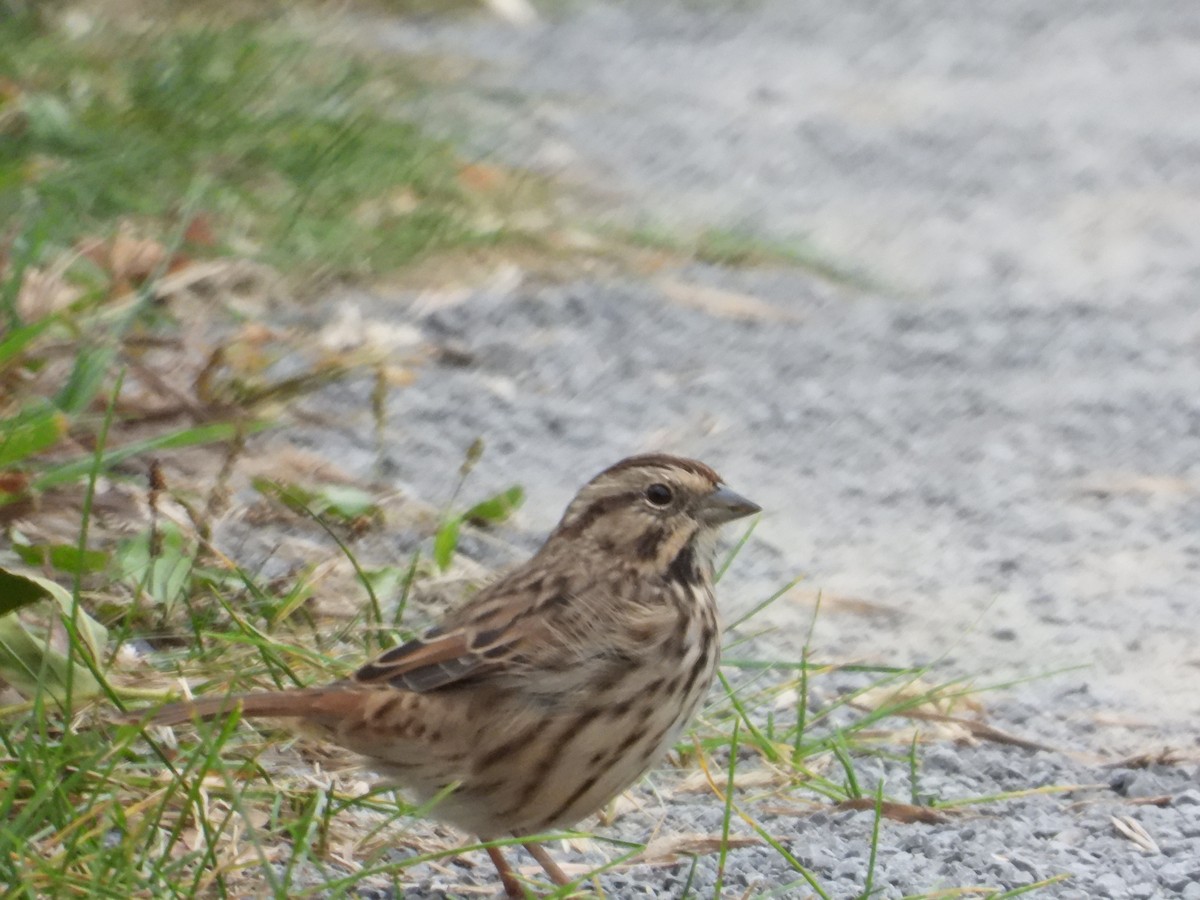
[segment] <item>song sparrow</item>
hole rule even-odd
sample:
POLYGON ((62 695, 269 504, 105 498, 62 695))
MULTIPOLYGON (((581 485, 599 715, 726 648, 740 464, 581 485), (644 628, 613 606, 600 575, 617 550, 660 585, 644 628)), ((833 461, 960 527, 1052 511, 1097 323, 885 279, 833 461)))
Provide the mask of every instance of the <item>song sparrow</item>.
MULTIPOLYGON (((578 822, 631 784, 670 748, 708 691, 719 659, 720 627, 713 589, 713 562, 717 527, 761 509, 725 486, 714 470, 697 461, 659 454, 630 457, 601 472, 582 488, 540 550, 526 563, 480 591, 469 603, 417 638, 384 653, 347 679, 322 687, 207 699, 170 705, 152 712, 150 722, 171 725, 241 709, 242 716, 299 718, 334 742, 365 756, 372 767, 424 802, 456 785, 430 813, 486 840, 537 833, 578 822)), ((519 884, 497 847, 489 853, 510 896, 522 896, 519 884)), ((524 844, 557 884, 571 883, 542 847, 524 844)))

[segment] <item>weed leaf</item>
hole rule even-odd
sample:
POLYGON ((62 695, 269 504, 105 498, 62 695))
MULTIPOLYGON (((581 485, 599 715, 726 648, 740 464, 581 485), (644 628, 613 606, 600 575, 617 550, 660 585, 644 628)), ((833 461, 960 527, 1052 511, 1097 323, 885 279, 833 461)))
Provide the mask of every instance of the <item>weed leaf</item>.
POLYGON ((519 486, 513 486, 479 503, 467 510, 463 517, 469 523, 475 525, 490 525, 502 522, 510 516, 523 503, 525 496, 524 490, 519 486))
POLYGON ((445 522, 438 531, 434 543, 433 554, 435 562, 440 570, 444 571, 449 567, 457 547, 462 521, 462 517, 452 517, 445 522))
MULTIPOLYGON (((61 649, 54 639, 54 624, 50 633, 24 622, 12 612, 41 600, 51 600, 57 604, 63 616, 69 618, 75 605, 70 592, 50 580, 34 575, 0 568, 0 677, 26 696, 31 696, 42 690, 57 698, 63 698, 68 682, 75 697, 93 696, 101 692, 100 684, 87 667, 79 665, 69 649, 61 649)), ((77 633, 93 661, 101 659, 107 640, 107 629, 80 609, 74 608, 77 633)))

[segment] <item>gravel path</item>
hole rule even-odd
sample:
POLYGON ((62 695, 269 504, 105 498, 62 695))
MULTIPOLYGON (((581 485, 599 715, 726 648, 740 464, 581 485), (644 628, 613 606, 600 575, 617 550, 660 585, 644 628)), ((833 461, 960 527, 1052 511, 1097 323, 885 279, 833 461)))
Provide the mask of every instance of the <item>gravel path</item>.
MULTIPOLYGON (((782 0, 739 4, 573 4, 560 17, 523 31, 489 20, 368 23, 363 39, 406 54, 429 54, 465 75, 431 91, 421 109, 427 121, 484 155, 552 174, 593 199, 590 215, 685 233, 712 226, 793 242, 870 280, 868 291, 793 269, 732 270, 695 265, 635 276, 546 283, 510 272, 469 293, 344 295, 370 319, 411 323, 452 359, 394 397, 390 464, 397 482, 427 494, 478 435, 489 444, 471 491, 522 483, 530 491, 516 540, 532 543, 586 476, 627 453, 658 446, 702 457, 769 512, 724 588, 732 616, 801 571, 808 579, 772 609, 763 655, 794 653, 819 590, 825 598, 816 641, 823 657, 886 663, 938 662, 938 673, 990 682, 1083 666, 1011 689, 992 703, 991 722, 1055 746, 1104 756, 1172 742, 1193 756, 1189 765, 1103 770, 1063 755, 991 745, 930 751, 922 786, 937 796, 967 796, 1048 784, 1103 783, 1087 795, 1030 797, 964 821, 884 827, 876 885, 885 897, 973 882, 1013 888, 1063 871, 1073 875, 1052 897, 1200 897, 1200 613, 1200 309, 1196 302, 1200 185, 1200 14, 1183 2, 910 2, 782 0), (1116 832, 1112 815, 1137 818, 1157 843, 1157 855, 1116 832), (1132 805, 1130 796, 1163 796, 1162 805, 1132 805)), ((776 818, 771 826, 840 898, 862 890, 869 813, 776 818)), ((772 850, 733 853, 727 895, 789 883, 795 876, 772 850)), ((337 402, 364 411, 362 429, 350 423, 336 452, 351 467, 371 463, 366 387, 346 385, 337 402)), ((609 878, 614 896, 672 896, 687 866, 674 873, 638 869, 638 883, 609 878)), ((720 829, 713 800, 671 803, 667 816, 689 831, 720 829)), ((710 892, 716 866, 705 859, 694 886, 710 892)), ((646 821, 618 822, 616 833, 644 838, 646 821)))
POLYGON ((470 116, 475 147, 621 197, 626 220, 748 228, 770 239, 801 235, 830 259, 888 286, 867 296, 789 271, 728 272, 698 267, 646 281, 583 280, 563 288, 507 279, 423 318, 430 337, 471 351, 472 366, 440 374, 400 398, 406 414, 440 426, 409 438, 438 451, 430 460, 397 448, 399 473, 418 483, 479 433, 493 444, 484 473, 529 484, 544 528, 581 476, 631 449, 660 444, 705 456, 747 490, 776 499, 762 533, 778 561, 768 581, 805 569, 814 588, 877 602, 904 627, 849 629, 863 656, 911 659, 951 652, 976 670, 1092 664, 1083 681, 1121 692, 1159 721, 1194 722, 1200 711, 1197 593, 1200 579, 1200 319, 1195 222, 1200 220, 1200 119, 1179 114, 1200 94, 1200 19, 1180 4, 1045 4, 850 3, 831 16, 824 5, 789 0, 716 13, 707 4, 635 6, 585 4, 566 18, 523 32, 482 18, 465 24, 375 24, 374 38, 389 48, 470 60, 471 78, 431 95, 424 111, 436 127, 470 116))

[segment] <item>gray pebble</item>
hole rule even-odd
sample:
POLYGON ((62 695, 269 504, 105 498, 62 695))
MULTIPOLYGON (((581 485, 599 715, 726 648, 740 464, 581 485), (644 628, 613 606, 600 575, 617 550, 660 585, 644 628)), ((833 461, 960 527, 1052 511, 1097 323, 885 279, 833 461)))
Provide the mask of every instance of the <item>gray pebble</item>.
POLYGON ((1122 898, 1128 896, 1125 879, 1113 872, 1107 872, 1098 876, 1093 883, 1093 889, 1097 896, 1109 898, 1122 898))

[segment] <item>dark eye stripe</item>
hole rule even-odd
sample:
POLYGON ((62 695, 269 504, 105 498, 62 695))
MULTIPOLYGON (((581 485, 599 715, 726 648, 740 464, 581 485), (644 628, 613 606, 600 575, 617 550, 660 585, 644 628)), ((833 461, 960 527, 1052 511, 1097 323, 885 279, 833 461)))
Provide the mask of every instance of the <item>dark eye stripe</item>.
POLYGON ((667 537, 667 533, 664 529, 653 527, 648 529, 640 535, 635 543, 635 552, 640 560, 651 560, 656 557, 660 546, 667 537))
POLYGON ((561 529, 560 534, 565 537, 577 537, 587 531, 596 520, 617 509, 628 506, 640 497, 640 492, 628 492, 600 497, 583 510, 576 518, 561 529))

